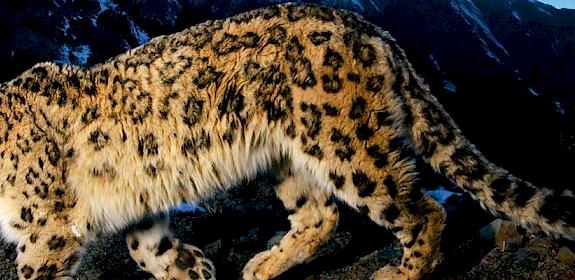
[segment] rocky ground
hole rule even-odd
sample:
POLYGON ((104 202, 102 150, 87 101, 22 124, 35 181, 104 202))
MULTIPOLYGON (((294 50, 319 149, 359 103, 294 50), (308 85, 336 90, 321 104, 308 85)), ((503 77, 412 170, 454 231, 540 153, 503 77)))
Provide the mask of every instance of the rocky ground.
MULTIPOLYGON (((554 240, 539 234, 527 233, 508 222, 488 216, 469 196, 455 195, 448 197, 444 204, 448 214, 447 226, 444 234, 442 248, 445 259, 429 279, 575 279, 575 264, 574 243, 563 240, 554 240)), ((218 279, 241 279, 241 268, 256 253, 274 245, 289 228, 285 211, 279 200, 275 199, 272 186, 273 182, 263 175, 252 183, 232 190, 207 203, 209 211, 177 213, 172 216, 172 229, 182 241, 201 247, 217 266, 218 279)), ((391 234, 340 204, 341 222, 333 238, 319 250, 314 260, 307 264, 295 267, 277 279, 283 280, 366 279, 381 266, 398 263, 401 257, 401 248, 391 234)), ((130 258, 121 233, 100 236, 89 248, 76 279, 153 279, 150 275, 140 270, 130 258)), ((13 246, 0 243, 0 279, 17 279, 14 261, 16 254, 13 246)))

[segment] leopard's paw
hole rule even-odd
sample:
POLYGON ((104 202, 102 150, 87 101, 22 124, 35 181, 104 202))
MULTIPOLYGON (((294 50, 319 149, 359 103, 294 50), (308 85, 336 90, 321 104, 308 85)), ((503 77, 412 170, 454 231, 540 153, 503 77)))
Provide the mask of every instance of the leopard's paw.
POLYGON ((215 267, 211 261, 204 257, 203 253, 196 247, 186 244, 179 244, 173 249, 174 253, 171 261, 164 271, 166 277, 160 277, 163 279, 202 280, 215 280, 215 267))
POLYGON ((273 278, 286 269, 280 268, 284 262, 281 261, 282 258, 279 256, 280 252, 279 248, 275 245, 272 249, 259 253, 252 258, 245 266, 243 270, 243 280, 265 280, 273 278))

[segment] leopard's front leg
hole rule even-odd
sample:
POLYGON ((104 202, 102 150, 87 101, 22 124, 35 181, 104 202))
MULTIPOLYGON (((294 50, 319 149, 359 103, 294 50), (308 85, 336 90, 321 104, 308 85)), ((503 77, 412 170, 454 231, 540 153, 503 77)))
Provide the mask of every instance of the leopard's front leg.
POLYGON ((291 225, 291 229, 282 239, 279 244, 266 251, 259 253, 250 260, 243 269, 243 279, 248 280, 256 280, 271 279, 279 275, 295 265, 310 261, 317 249, 331 237, 331 233, 335 230, 339 217, 337 206, 330 194, 323 190, 301 172, 295 171, 293 175, 285 179, 276 189, 276 193, 290 213, 289 218, 291 225))

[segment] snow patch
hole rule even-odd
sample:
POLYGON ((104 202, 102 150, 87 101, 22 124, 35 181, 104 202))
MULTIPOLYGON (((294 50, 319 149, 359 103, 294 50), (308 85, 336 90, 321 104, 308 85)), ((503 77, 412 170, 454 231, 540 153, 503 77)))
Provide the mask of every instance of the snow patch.
POLYGON ((429 58, 433 65, 435 69, 439 71, 441 70, 440 66, 438 62, 433 54, 431 54, 430 53, 429 58))
POLYGON ((508 52, 501 42, 496 38, 482 18, 483 16, 479 9, 472 0, 451 0, 451 5, 455 10, 459 11, 462 15, 467 24, 473 27, 473 31, 478 37, 487 55, 495 60, 500 63, 500 60, 491 49, 489 45, 483 37, 486 37, 493 44, 505 54, 509 56, 508 52))
POLYGON ((54 62, 62 64, 71 64, 70 59, 70 48, 67 44, 63 44, 58 50, 57 58, 54 62))
POLYGON ((481 44, 483 49, 484 49, 486 55, 491 58, 495 60, 496 62, 501 64, 502 63, 498 56, 489 48, 486 42, 483 38, 478 38, 482 44, 481 44))
POLYGON ((62 25, 62 27, 57 28, 59 29, 63 32, 64 36, 67 36, 67 33, 70 27, 69 20, 65 17, 64 16, 64 21, 62 25))
POLYGON ((538 7, 538 10, 543 13, 549 16, 553 16, 550 12, 540 7, 538 7))
POLYGON ((98 0, 99 7, 100 9, 97 14, 98 16, 102 13, 107 10, 113 10, 117 8, 118 6, 118 4, 114 3, 109 0, 98 0))
POLYGON ((557 101, 554 102, 554 103, 556 111, 562 115, 565 115, 565 109, 561 103, 557 101))
POLYGON ((89 58, 91 54, 91 50, 89 46, 90 45, 81 45, 76 47, 72 50, 72 54, 75 58, 75 64, 77 64, 83 66, 87 65, 88 61, 89 58))
POLYGON ((452 196, 461 196, 461 194, 459 193, 452 192, 445 189, 444 187, 440 186, 438 189, 434 190, 425 191, 427 195, 428 195, 432 198, 437 201, 441 204, 444 205, 447 199, 452 196))
POLYGON ((87 45, 83 45, 77 46, 72 48, 66 44, 63 44, 58 51, 57 58, 54 62, 62 64, 73 64, 77 65, 86 66, 89 58, 91 54, 91 48, 87 45))
POLYGON ((369 0, 369 1, 373 7, 374 8, 379 12, 380 11, 381 11, 377 4, 372 0, 369 0))
POLYGON ((530 87, 529 86, 528 90, 531 95, 536 96, 540 96, 540 94, 530 87))
POLYGON ((138 26, 131 20, 129 20, 130 28, 130 30, 132 34, 136 39, 139 45, 143 44, 150 40, 149 35, 142 29, 138 26))
POLYGON ((193 204, 187 203, 183 203, 179 205, 175 210, 179 212, 185 212, 189 213, 200 212, 205 212, 206 210, 202 207, 193 204))
POLYGON ((443 85, 444 89, 445 89, 451 92, 455 92, 457 91, 457 87, 452 82, 448 80, 444 80, 443 83, 443 85))
POLYGON ((512 13, 513 17, 519 21, 520 22, 522 22, 523 21, 521 17, 517 11, 512 11, 512 13))
POLYGON ((365 11, 365 8, 363 6, 361 1, 359 0, 351 0, 352 4, 353 4, 359 8, 363 11, 365 11))
POLYGON ((91 19, 92 24, 93 26, 97 26, 97 18, 104 12, 108 10, 114 10, 118 8, 118 4, 114 3, 109 0, 98 0, 99 8, 99 9, 96 13, 91 19))
POLYGON ((124 39, 122 39, 122 43, 121 45, 124 50, 126 50, 131 49, 131 48, 128 42, 124 39))

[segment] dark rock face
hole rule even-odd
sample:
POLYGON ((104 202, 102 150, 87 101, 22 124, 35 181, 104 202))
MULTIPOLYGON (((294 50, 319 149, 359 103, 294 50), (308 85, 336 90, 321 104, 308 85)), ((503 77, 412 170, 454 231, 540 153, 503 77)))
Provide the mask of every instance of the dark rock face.
POLYGON ((431 85, 434 92, 459 124, 467 137, 492 160, 520 176, 541 185, 568 186, 570 179, 567 175, 574 166, 573 148, 574 122, 572 110, 575 68, 575 31, 575 10, 558 10, 545 4, 524 0, 509 1, 467 0, 433 1, 409 0, 405 1, 381 1, 384 16, 368 15, 370 20, 390 31, 404 49, 416 68, 431 85))

